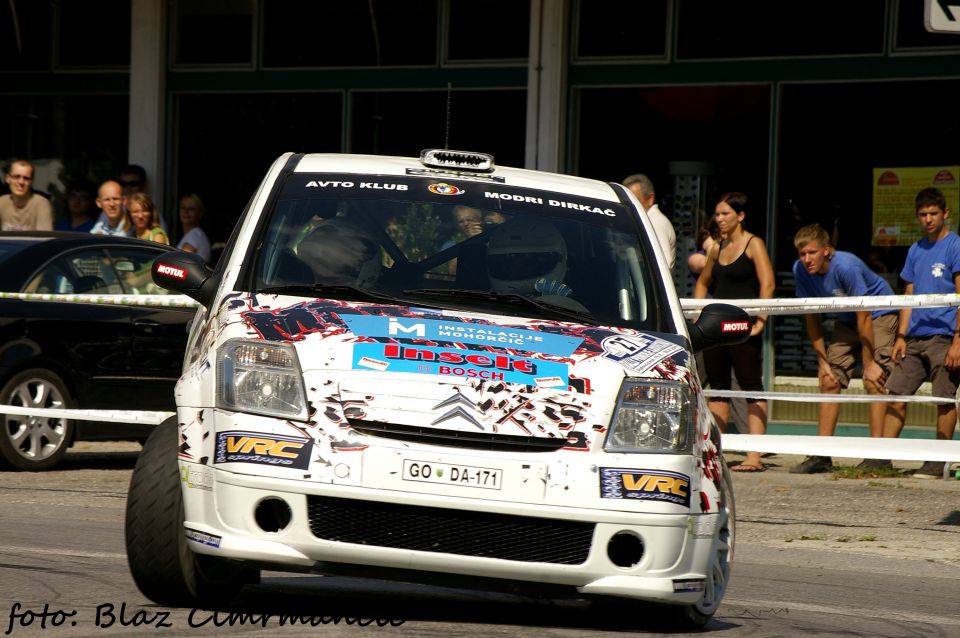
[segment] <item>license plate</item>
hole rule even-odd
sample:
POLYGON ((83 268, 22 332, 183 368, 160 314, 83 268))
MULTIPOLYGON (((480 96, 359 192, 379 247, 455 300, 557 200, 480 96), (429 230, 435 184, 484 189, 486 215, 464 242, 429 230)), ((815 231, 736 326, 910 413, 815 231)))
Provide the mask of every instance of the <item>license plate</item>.
POLYGON ((413 460, 404 460, 403 475, 404 480, 471 487, 487 489, 500 490, 502 483, 502 470, 498 469, 413 460))

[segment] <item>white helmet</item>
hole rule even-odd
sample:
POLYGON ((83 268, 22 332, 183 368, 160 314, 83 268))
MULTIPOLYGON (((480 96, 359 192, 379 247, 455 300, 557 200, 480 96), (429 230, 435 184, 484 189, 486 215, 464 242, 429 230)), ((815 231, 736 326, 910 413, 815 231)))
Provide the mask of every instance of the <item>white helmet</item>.
POLYGON ((297 253, 300 258, 313 268, 316 283, 330 285, 345 285, 363 288, 373 285, 379 277, 381 269, 381 256, 378 244, 366 230, 355 224, 341 218, 333 218, 319 223, 298 246, 297 253))
POLYGON ((566 244, 558 230, 551 222, 533 217, 513 219, 500 225, 493 231, 487 247, 487 267, 492 291, 524 293, 543 292, 544 285, 560 284, 566 274, 567 258, 566 244))

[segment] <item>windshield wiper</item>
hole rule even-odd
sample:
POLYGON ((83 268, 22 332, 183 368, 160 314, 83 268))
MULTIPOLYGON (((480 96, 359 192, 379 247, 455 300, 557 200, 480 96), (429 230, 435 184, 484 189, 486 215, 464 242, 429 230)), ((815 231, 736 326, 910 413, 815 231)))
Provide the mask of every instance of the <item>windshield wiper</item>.
POLYGON ((424 288, 420 289, 403 289, 403 294, 415 296, 426 296, 456 298, 462 298, 485 301, 490 301, 502 304, 521 306, 538 311, 542 316, 549 318, 561 317, 580 323, 592 325, 601 325, 591 313, 561 306, 545 301, 532 298, 516 293, 505 293, 467 289, 455 289, 424 288))
POLYGON ((376 292, 347 285, 311 284, 292 284, 288 285, 266 287, 257 291, 258 294, 306 294, 317 297, 343 298, 396 304, 402 302, 396 297, 388 294, 376 292))

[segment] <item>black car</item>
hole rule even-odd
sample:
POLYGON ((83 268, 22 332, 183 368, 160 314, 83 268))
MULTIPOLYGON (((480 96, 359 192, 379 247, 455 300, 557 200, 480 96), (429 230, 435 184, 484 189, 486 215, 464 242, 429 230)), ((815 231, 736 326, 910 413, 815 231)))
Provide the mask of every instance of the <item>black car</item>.
MULTIPOLYGON (((180 374, 187 336, 187 325, 196 311, 189 308, 0 299, 0 405, 54 408, 175 411, 174 384, 180 374)), ((75 294, 166 294, 151 282, 150 269, 155 258, 171 249, 167 246, 135 239, 78 233, 36 232, 0 232, 0 292, 75 294)), ((0 465, 19 470, 47 470, 60 461, 69 446, 78 440, 144 440, 153 426, 116 424, 57 418, 0 414, 0 465)))

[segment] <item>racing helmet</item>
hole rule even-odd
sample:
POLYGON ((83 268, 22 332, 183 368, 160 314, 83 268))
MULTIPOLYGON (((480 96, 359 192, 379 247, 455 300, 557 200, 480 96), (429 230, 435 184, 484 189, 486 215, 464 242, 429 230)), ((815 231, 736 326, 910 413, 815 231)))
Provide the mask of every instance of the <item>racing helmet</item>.
POLYGON ((297 255, 313 269, 316 283, 328 285, 344 285, 364 288, 373 285, 380 276, 381 268, 381 256, 378 244, 368 232, 358 225, 342 218, 332 218, 321 222, 309 233, 297 247, 297 255))
POLYGON ((493 232, 487 246, 487 268, 492 290, 496 292, 509 292, 524 293, 543 292, 544 284, 560 283, 566 274, 567 266, 567 250, 565 241, 553 223, 542 219, 527 217, 513 219, 497 226, 493 232))

